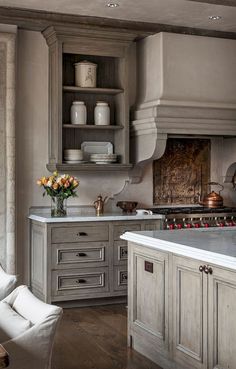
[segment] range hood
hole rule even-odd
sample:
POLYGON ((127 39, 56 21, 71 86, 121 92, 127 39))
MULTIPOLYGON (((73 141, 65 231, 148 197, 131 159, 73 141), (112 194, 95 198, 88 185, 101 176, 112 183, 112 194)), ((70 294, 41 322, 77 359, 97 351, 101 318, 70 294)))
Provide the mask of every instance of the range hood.
POLYGON ((206 37, 165 33, 159 33, 138 42, 138 89, 137 103, 134 115, 134 119, 131 124, 131 155, 137 172, 148 162, 160 158, 165 150, 167 138, 172 135, 189 136, 193 135, 200 136, 236 136, 236 41, 206 37))

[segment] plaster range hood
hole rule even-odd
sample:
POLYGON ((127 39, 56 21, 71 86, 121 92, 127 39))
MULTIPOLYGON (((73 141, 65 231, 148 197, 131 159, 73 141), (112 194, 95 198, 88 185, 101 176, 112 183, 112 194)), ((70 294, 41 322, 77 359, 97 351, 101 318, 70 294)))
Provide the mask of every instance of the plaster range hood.
POLYGON ((133 177, 139 177, 139 170, 149 162, 160 158, 165 150, 167 138, 171 135, 189 136, 193 135, 200 136, 236 136, 236 41, 206 37, 165 33, 159 33, 138 42, 138 92, 136 108, 131 126, 131 150, 132 160, 135 164, 133 177))

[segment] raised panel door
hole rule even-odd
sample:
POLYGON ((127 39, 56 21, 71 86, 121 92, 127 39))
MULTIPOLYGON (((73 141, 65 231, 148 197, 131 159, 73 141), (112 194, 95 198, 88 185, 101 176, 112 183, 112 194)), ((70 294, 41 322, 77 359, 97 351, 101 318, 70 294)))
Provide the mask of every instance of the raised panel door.
POLYGON ((145 250, 144 252, 142 247, 136 246, 131 250, 130 261, 131 267, 129 277, 131 279, 129 283, 129 313, 131 324, 130 329, 130 333, 133 337, 133 346, 139 345, 140 341, 138 337, 142 337, 142 343, 159 352, 163 355, 168 351, 168 276, 168 255, 164 253, 151 250, 145 250))
POLYGON ((209 319, 209 369, 217 368, 228 369, 236 369, 236 273, 232 271, 228 271, 218 267, 213 267, 213 274, 208 276, 208 305, 209 309, 208 313, 209 319))
POLYGON ((181 257, 174 257, 173 260, 173 352, 174 360, 180 364, 185 368, 191 368, 202 369, 207 368, 207 301, 206 297, 207 289, 207 275, 199 271, 200 261, 181 257))

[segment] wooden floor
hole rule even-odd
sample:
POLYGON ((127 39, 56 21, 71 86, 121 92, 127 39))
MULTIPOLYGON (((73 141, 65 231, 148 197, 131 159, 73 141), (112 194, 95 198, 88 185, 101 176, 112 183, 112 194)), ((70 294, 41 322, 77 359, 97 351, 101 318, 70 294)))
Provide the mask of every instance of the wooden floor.
POLYGON ((63 317, 56 335, 52 361, 52 369, 162 369, 132 349, 127 348, 127 310, 124 305, 109 305, 107 306, 102 306, 86 308, 80 308, 64 309, 63 317))

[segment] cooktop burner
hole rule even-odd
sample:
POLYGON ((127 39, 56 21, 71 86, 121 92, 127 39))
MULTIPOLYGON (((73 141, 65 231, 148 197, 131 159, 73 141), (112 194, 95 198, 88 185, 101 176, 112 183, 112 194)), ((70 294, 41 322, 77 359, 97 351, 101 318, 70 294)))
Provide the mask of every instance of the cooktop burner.
POLYGON ((211 208, 199 206, 196 207, 175 207, 155 208, 151 208, 152 212, 155 214, 161 214, 165 215, 172 214, 182 214, 180 213, 187 214, 191 214, 218 213, 235 213, 236 211, 236 207, 227 207, 211 208))

